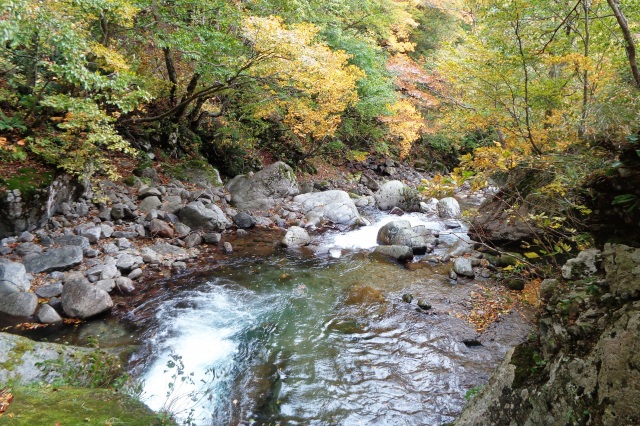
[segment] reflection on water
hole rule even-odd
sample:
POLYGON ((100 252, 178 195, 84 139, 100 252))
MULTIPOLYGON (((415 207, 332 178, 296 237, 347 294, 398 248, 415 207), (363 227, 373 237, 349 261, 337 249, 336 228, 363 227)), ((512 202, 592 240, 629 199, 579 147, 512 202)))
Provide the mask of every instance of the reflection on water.
MULTIPOLYGON (((408 271, 395 264, 372 261, 356 255, 338 260, 272 257, 258 261, 241 261, 216 271, 202 284, 147 303, 140 311, 154 312, 156 325, 143 336, 147 346, 138 353, 138 362, 143 359, 145 386, 149 405, 156 410, 163 407, 173 370, 165 371, 171 354, 182 356, 185 375, 192 373, 196 385, 182 387, 181 392, 205 388, 212 391, 212 399, 198 404, 195 414, 199 425, 269 424, 310 425, 431 425, 452 421, 463 405, 466 390, 485 381, 506 348, 466 347, 461 341, 475 334, 467 324, 448 314, 429 315, 400 300, 405 291, 446 302, 456 290, 445 277, 428 270, 408 271), (215 370, 215 379, 209 384, 201 383, 207 369, 215 370)), ((173 411, 183 411, 191 404, 187 402, 173 411)))

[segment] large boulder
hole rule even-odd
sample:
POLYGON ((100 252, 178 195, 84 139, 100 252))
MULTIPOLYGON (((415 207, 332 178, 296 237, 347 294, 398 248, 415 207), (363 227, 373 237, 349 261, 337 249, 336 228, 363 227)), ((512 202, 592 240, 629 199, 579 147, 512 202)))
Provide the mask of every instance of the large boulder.
POLYGON ((420 211, 420 197, 418 192, 402 182, 397 180, 393 180, 383 184, 374 196, 376 201, 376 204, 380 210, 390 210, 394 207, 398 207, 406 211, 420 211))
POLYGON ((68 316, 76 318, 85 319, 107 311, 113 307, 113 301, 107 292, 92 285, 81 273, 73 273, 66 277, 61 298, 62 306, 64 311, 68 316))
POLYGON ((195 201, 190 203, 180 210, 179 215, 181 220, 188 226, 194 229, 201 229, 205 231, 219 231, 223 230, 228 226, 232 224, 221 209, 214 204, 206 206, 200 201, 195 201))
POLYGON ((299 189, 295 175, 291 167, 282 162, 276 162, 251 176, 243 175, 239 175, 230 180, 224 187, 231 193, 231 201, 239 210, 266 210, 274 207, 278 200, 291 196, 295 196, 299 193, 299 189))
POLYGON ((29 256, 24 259, 24 265, 27 271, 37 273, 41 272, 60 271, 68 269, 78 265, 83 261, 83 250, 81 246, 71 245, 47 250, 46 253, 29 256))
POLYGON ((473 261, 471 258, 463 257, 459 257, 455 259, 453 266, 453 270, 456 274, 468 277, 473 278, 475 277, 475 273, 473 269, 473 261))
POLYGON ((438 201, 436 206, 439 217, 443 219, 456 219, 460 217, 461 211, 458 201, 452 197, 447 197, 438 201))
POLYGON ((287 231, 281 242, 282 245, 286 247, 298 247, 307 245, 310 243, 311 239, 307 232, 302 228, 295 226, 291 226, 287 231))
POLYGON ((412 227, 409 221, 405 220, 400 220, 387 223, 378 231, 377 240, 378 244, 385 245, 393 245, 410 247, 414 254, 423 254, 426 252, 431 252, 438 243, 437 237, 433 235, 433 231, 422 225, 412 227))
POLYGON ((0 299, 0 313, 20 317, 29 317, 34 314, 38 303, 38 298, 35 293, 20 292, 18 293, 4 294, 0 299))
POLYGON ((30 278, 27 274, 24 265, 20 263, 10 261, 6 259, 0 259, 0 294, 24 292, 28 291, 30 287, 30 278))
POLYGON ((337 190, 328 190, 330 191, 307 193, 294 197, 294 202, 300 203, 302 212, 305 214, 312 212, 322 218, 337 224, 353 225, 358 223, 362 220, 353 201, 345 191, 337 190))

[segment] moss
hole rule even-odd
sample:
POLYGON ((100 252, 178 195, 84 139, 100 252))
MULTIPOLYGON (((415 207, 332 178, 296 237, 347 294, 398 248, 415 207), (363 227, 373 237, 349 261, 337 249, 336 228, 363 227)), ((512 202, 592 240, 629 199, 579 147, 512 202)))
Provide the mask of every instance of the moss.
POLYGON ((219 174, 217 170, 205 160, 201 159, 191 159, 174 166, 165 166, 165 172, 171 176, 179 180, 197 183, 204 177, 208 181, 215 186, 219 186, 222 184, 219 179, 219 174))
POLYGON ((540 356, 536 342, 528 342, 517 346, 516 347, 512 356, 510 363, 516 367, 515 374, 512 386, 512 389, 518 389, 529 383, 532 379, 541 380, 540 370, 543 368, 546 363, 540 356))
POLYGON ((53 172, 43 172, 31 167, 27 167, 18 169, 17 173, 7 178, 0 178, 0 185, 4 186, 9 190, 19 189, 23 198, 28 198, 34 194, 37 190, 48 187, 53 182, 54 176, 53 172))
POLYGON ((81 425, 109 425, 124 424, 132 426, 169 425, 175 425, 175 423, 156 414, 142 403, 133 398, 110 389, 93 389, 66 387, 60 388, 49 386, 31 386, 29 387, 13 387, 12 392, 15 397, 2 418, 2 425, 81 425))
POLYGON ((24 339, 19 339, 16 343, 11 350, 6 361, 0 364, 0 368, 9 371, 13 371, 15 367, 22 364, 22 359, 25 353, 33 350, 34 346, 34 342, 24 339))

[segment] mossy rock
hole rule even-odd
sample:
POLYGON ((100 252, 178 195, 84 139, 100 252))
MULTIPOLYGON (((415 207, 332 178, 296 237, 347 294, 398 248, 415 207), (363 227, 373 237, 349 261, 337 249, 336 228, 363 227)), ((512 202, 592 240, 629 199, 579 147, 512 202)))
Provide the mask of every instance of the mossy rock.
POLYGON ((125 424, 130 426, 175 425, 176 423, 152 411, 140 401, 111 389, 94 389, 65 387, 57 388, 49 385, 45 386, 34 385, 30 386, 12 388, 13 400, 2 417, 2 425, 22 425, 26 426, 39 425, 108 425, 125 424))
POLYGON ((203 187, 220 186, 223 184, 218 170, 206 161, 201 159, 191 159, 172 167, 166 167, 165 172, 179 180, 190 182, 203 187))
POLYGON ((54 181, 54 173, 51 171, 47 171, 43 172, 31 167, 19 168, 17 173, 9 177, 0 179, 0 185, 5 186, 7 190, 19 190, 23 198, 28 198, 33 195, 39 190, 47 187, 54 181))

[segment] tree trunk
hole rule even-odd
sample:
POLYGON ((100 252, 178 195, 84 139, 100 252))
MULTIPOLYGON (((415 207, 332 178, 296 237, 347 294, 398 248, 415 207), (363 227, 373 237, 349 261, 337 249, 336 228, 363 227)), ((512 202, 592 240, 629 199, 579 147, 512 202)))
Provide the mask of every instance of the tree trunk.
POLYGON ((640 72, 638 68, 636 49, 634 40, 629 28, 628 22, 625 16, 620 9, 616 0, 607 0, 608 5, 610 6, 622 31, 626 45, 625 46, 632 74, 636 87, 640 89, 640 72))

